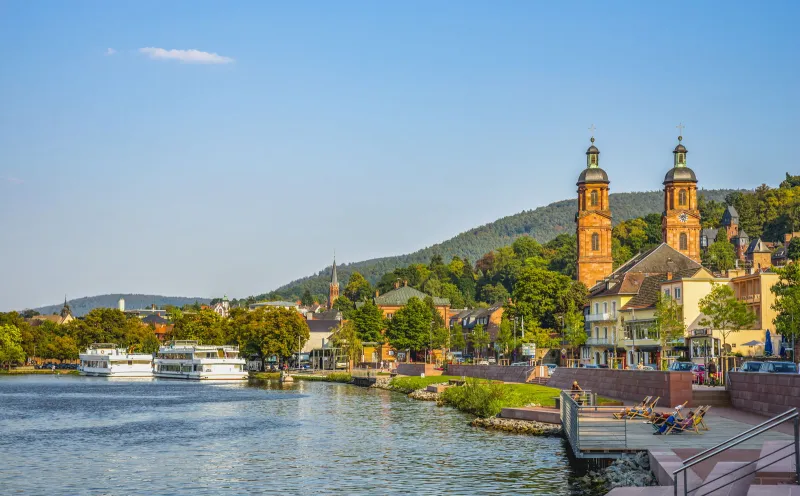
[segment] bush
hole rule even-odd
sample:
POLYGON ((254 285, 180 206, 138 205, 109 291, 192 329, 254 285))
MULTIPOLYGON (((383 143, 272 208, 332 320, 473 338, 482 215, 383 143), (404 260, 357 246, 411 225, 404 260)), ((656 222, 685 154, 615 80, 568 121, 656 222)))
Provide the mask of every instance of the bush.
POLYGON ((429 376, 425 377, 407 376, 399 376, 392 379, 389 384, 389 389, 399 392, 408 394, 416 390, 423 389, 432 384, 445 383, 452 379, 461 379, 458 377, 450 376, 446 376, 429 376))
POLYGON ((344 383, 348 383, 352 382, 352 377, 350 373, 332 373, 327 376, 328 381, 333 382, 344 383))
POLYGON ((513 390, 504 387, 503 383, 481 383, 473 379, 468 379, 464 385, 459 387, 451 387, 444 390, 441 397, 442 401, 462 411, 486 418, 497 415, 509 400, 513 390))

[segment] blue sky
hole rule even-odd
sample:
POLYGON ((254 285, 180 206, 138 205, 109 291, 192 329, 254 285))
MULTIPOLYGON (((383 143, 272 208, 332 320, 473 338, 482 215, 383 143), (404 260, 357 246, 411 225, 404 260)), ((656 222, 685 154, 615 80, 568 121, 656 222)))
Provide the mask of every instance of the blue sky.
POLYGON ((692 2, 214 2, 0 1, 0 43, 6 48, 0 68, 0 275, 0 310, 56 303, 65 293, 73 297, 115 292, 241 297, 266 291, 328 265, 335 248, 340 263, 410 252, 500 217, 573 196, 592 124, 613 191, 656 190, 670 166, 679 122, 683 122, 688 158, 703 187, 754 187, 765 182, 776 186, 786 171, 797 172, 795 148, 800 111, 798 3, 692 2))

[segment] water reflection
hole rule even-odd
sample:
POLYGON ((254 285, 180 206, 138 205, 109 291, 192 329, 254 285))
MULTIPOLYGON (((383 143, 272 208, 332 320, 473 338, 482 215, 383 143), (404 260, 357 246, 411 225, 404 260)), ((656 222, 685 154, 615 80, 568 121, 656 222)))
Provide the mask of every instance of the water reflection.
POLYGON ((517 494, 568 495, 569 463, 561 439, 520 436, 469 428, 466 415, 426 402, 411 401, 403 395, 336 384, 301 382, 283 385, 272 381, 251 385, 211 384, 176 381, 112 381, 74 377, 30 377, 0 378, 0 487, 12 487, 24 494, 56 493, 109 494, 237 494, 259 492, 287 494, 517 494))

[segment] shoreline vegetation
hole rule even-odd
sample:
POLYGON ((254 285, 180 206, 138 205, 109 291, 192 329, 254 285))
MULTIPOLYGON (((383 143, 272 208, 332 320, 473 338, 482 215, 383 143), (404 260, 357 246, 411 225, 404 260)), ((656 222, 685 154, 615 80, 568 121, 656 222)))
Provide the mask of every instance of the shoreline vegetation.
POLYGON ((58 369, 54 372, 48 369, 15 369, 13 368, 9 370, 4 368, 5 369, 0 369, 0 376, 5 375, 55 375, 53 374, 62 375, 80 375, 79 370, 63 369, 58 369))

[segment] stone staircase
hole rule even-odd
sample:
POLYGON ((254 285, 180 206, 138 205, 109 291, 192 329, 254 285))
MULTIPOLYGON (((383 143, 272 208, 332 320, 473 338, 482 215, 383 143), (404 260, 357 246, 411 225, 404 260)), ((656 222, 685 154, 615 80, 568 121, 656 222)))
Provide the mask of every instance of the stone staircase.
MULTIPOLYGON (((701 477, 692 469, 686 470, 689 491, 706 483, 710 484, 690 493, 694 496, 800 496, 800 485, 795 484, 795 456, 779 459, 793 453, 794 446, 792 441, 764 441, 754 470, 755 456, 747 450, 740 450, 738 456, 736 450, 731 450, 726 460, 716 462, 705 477, 701 477)), ((641 495, 666 496, 674 494, 673 472, 683 465, 682 459, 669 449, 661 449, 649 451, 651 468, 660 486, 642 487, 626 487, 616 488, 609 492, 607 496, 632 496, 641 495)), ((678 485, 678 495, 684 495, 683 477, 679 474, 678 485)))

